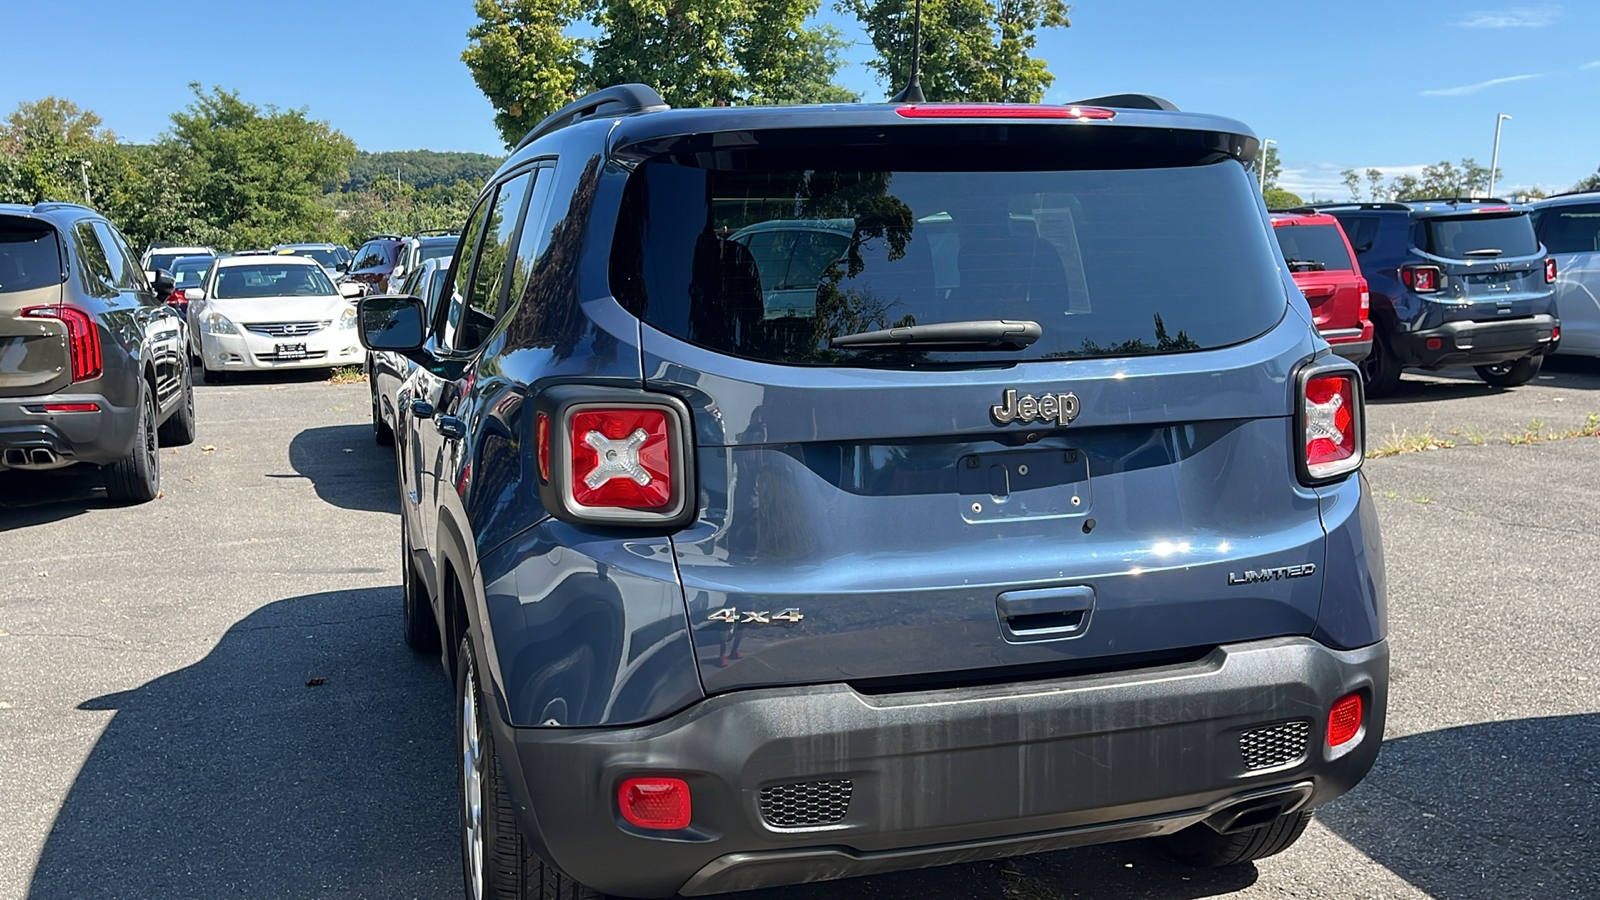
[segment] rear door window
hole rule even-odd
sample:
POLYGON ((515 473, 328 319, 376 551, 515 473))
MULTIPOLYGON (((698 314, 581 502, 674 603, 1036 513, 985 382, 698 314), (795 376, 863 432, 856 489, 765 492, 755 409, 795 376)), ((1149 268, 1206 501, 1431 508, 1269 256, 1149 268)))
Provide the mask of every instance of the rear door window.
POLYGON ((1358 257, 1368 252, 1373 248, 1380 226, 1380 219, 1374 216, 1349 216, 1341 215, 1337 217, 1354 251, 1358 257))
POLYGON ((1413 242, 1418 248, 1431 255, 1454 259, 1530 256, 1538 252, 1538 242, 1529 216, 1525 214, 1490 216, 1476 214, 1468 216, 1425 218, 1416 222, 1413 228, 1413 242))
POLYGON ((1343 234, 1338 225, 1324 224, 1320 225, 1286 225, 1274 227, 1274 232, 1287 263, 1292 271, 1323 271, 1350 270, 1353 266, 1349 251, 1346 247, 1343 234))
POLYGON ((59 247, 55 229, 46 223, 11 217, 0 217, 0 293, 12 293, 60 284, 62 280, 62 268, 59 247))
POLYGON ((506 272, 515 244, 516 235, 532 178, 532 173, 524 173, 501 186, 492 205, 490 214, 483 228, 483 239, 477 253, 477 260, 469 291, 465 296, 465 309, 460 326, 453 336, 451 346, 458 350, 466 351, 478 348, 486 339, 506 310, 506 272))
POLYGON ((101 298, 115 297, 118 292, 115 275, 107 254, 90 222, 84 221, 74 226, 73 233, 77 246, 82 277, 81 284, 86 292, 101 298))
POLYGON ((621 303, 662 331, 723 353, 780 363, 903 366, 1166 353, 1223 347, 1257 337, 1280 320, 1287 303, 1247 173, 1235 161, 1167 168, 1057 169, 1059 156, 1035 158, 1013 170, 881 170, 806 165, 795 152, 775 152, 769 159, 753 152, 720 169, 715 156, 647 161, 631 176, 613 250, 611 284, 621 303), (1024 351, 835 348, 834 337, 897 326, 994 319, 1033 320, 1044 335, 1024 351))
POLYGON ((1550 253, 1559 254, 1591 253, 1600 252, 1600 204, 1576 204, 1545 209, 1535 213, 1539 239, 1550 253))

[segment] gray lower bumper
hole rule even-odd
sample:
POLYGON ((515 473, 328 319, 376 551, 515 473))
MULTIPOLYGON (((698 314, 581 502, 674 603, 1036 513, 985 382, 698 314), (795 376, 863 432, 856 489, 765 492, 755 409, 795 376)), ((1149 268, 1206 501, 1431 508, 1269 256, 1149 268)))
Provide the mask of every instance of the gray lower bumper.
POLYGON ((541 852, 576 879, 604 892, 641 897, 715 893, 1012 855, 1170 833, 1261 795, 1293 796, 1294 805, 1319 805, 1351 789, 1371 768, 1382 738, 1388 678, 1387 645, 1338 652, 1305 638, 1281 638, 1219 648, 1193 663, 1054 680, 905 694, 863 695, 842 684, 753 690, 715 696, 665 721, 630 729, 498 729, 497 744, 517 751, 504 754, 525 833, 541 852), (694 824, 680 833, 643 832, 621 823, 614 800, 621 780, 638 775, 675 775, 691 785, 694 824), (777 828, 764 822, 758 800, 764 786, 849 778, 855 787, 843 819, 821 827, 777 828), (1240 750, 1240 735, 1255 728, 1292 721, 1310 722, 1306 754, 1270 768, 1248 769, 1240 750), (1365 728, 1354 742, 1330 750, 1324 731, 1331 702, 1357 690, 1366 698, 1365 728))
MULTIPOLYGON (((107 464, 127 456, 131 451, 138 424, 138 406, 117 407, 99 393, 78 394, 64 393, 38 397, 0 399, 0 468, 6 468, 7 450, 21 451, 27 459, 36 450, 47 451, 62 463, 81 462, 107 464), (45 404, 94 403, 99 411, 87 412, 49 412, 45 404)), ((53 467, 30 465, 26 468, 46 468, 53 467)))

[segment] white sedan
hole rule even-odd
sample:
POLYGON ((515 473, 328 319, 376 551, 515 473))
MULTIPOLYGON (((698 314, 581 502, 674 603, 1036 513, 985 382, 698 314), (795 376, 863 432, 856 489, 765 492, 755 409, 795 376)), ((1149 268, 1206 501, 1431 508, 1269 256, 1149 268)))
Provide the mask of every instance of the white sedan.
POLYGON ((188 291, 190 332, 208 384, 221 381, 229 371, 254 371, 289 368, 329 368, 362 363, 365 353, 359 342, 354 301, 341 295, 320 265, 306 257, 245 255, 217 259, 201 292, 188 291))

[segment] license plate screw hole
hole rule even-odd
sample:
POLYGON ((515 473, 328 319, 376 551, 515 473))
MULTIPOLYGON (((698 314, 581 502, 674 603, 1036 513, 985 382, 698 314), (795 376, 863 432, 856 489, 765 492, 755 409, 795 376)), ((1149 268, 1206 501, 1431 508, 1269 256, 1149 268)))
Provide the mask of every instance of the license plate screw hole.
POLYGON ((973 513, 982 513, 982 504, 978 502, 974 502, 971 507, 973 513))
POLYGON ((1025 465, 1019 465, 1018 470, 1017 469, 1019 475, 1028 475, 1028 467, 1025 465))
POLYGON ((1071 501, 1073 506, 1077 506, 1081 505, 1081 497, 1077 496, 1074 496, 1071 501))

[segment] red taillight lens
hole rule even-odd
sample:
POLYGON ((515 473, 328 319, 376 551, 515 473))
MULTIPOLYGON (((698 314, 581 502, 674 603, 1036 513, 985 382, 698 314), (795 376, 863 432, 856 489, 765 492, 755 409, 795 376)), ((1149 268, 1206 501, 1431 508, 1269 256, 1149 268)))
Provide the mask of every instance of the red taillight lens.
POLYGON ((1360 694, 1350 694, 1336 701, 1332 707, 1329 716, 1327 734, 1329 747, 1337 747, 1347 743, 1356 737, 1360 732, 1363 716, 1363 704, 1360 694))
POLYGON ((1426 293, 1435 292, 1439 289, 1441 274, 1440 270, 1433 266, 1414 266, 1401 268, 1401 278, 1406 287, 1417 293, 1426 293))
POLYGON ((549 416, 544 413, 539 413, 536 418, 536 435, 538 470, 541 481, 547 483, 550 478, 550 442, 549 438, 550 424, 549 416))
POLYGON ((681 830, 691 823, 691 804, 690 791, 686 782, 677 778, 650 777, 628 779, 622 782, 618 792, 619 809, 624 820, 637 827, 655 830, 681 830))
POLYGON ((1545 279, 1546 283, 1554 283, 1557 279, 1557 266, 1556 261, 1552 258, 1545 259, 1545 279))
POLYGON ((1338 373, 1311 377, 1306 380, 1302 405, 1303 463, 1306 475, 1319 481, 1340 476, 1359 467, 1362 456, 1359 433, 1361 413, 1354 374, 1338 373))
POLYGON ((911 118, 1020 118, 1043 119, 1109 120, 1116 116, 1115 110, 1100 108, 1013 104, 934 104, 896 107, 896 113, 902 117, 911 118))
POLYGON ((638 509, 662 509, 672 500, 673 474, 667 413, 657 408, 588 409, 573 414, 570 422, 572 499, 582 507, 612 507, 638 509))
POLYGON ((81 382, 99 377, 103 371, 101 346, 97 323, 90 313, 79 307, 64 304, 56 305, 27 307, 20 312, 23 317, 57 319, 67 326, 70 362, 73 382, 81 382))
POLYGON ((1367 282, 1363 279, 1360 283, 1359 308, 1364 315, 1370 311, 1370 301, 1369 286, 1367 282))

